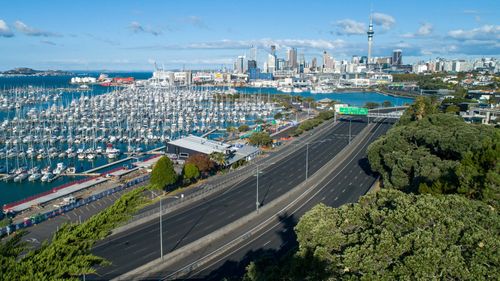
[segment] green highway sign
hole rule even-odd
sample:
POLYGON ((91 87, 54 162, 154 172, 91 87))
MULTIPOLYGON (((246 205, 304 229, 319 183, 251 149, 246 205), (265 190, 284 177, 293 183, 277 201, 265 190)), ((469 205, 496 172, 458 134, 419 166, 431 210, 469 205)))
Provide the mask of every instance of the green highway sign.
POLYGON ((368 110, 367 108, 353 107, 340 107, 340 114, 353 115, 368 115, 368 110))

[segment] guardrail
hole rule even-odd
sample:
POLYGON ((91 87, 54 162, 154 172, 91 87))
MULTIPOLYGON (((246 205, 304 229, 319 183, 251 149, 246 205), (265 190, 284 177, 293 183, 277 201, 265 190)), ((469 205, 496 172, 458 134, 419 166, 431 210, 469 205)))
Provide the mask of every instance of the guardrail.
POLYGON ((23 222, 16 224, 12 224, 5 227, 0 228, 0 238, 11 233, 37 224, 49 219, 63 214, 73 210, 74 209, 85 205, 117 192, 121 191, 130 187, 146 181, 150 178, 150 174, 142 177, 134 179, 126 183, 110 189, 104 191, 86 198, 51 211, 33 216, 23 222))

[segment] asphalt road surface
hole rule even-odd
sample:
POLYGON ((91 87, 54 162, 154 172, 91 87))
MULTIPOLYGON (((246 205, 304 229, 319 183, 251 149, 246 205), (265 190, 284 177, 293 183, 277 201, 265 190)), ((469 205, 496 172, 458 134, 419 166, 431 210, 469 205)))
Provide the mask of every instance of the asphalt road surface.
MULTIPOLYGON (((253 176, 246 179, 225 191, 215 194, 169 214, 163 216, 163 236, 164 254, 170 252, 205 236, 222 227, 255 210, 256 206, 256 183, 257 177, 253 176)), ((159 220, 155 220, 106 239, 97 244, 91 252, 109 260, 113 265, 98 269, 98 276, 91 276, 86 279, 110 279, 125 273, 160 257, 159 220)), ((283 194, 300 183, 305 179, 306 145, 301 143, 294 152, 281 161, 268 166, 264 165, 258 177, 259 185, 259 204, 264 205, 283 194)), ((359 118, 348 121, 342 121, 336 126, 318 135, 315 142, 308 145, 308 174, 311 175, 319 169, 347 145, 349 132, 353 135, 358 134, 367 124, 359 118)))
MULTIPOLYGON (((230 277, 241 278, 245 271, 245 267, 253 260, 265 256, 276 259, 298 245, 293 229, 301 216, 318 203, 323 203, 330 206, 338 207, 344 204, 357 202, 360 196, 365 194, 376 180, 376 176, 370 171, 366 153, 367 146, 392 126, 392 121, 386 121, 385 123, 381 123, 372 129, 370 137, 366 139, 360 144, 360 148, 344 161, 344 163, 334 170, 321 182, 313 193, 294 206, 288 214, 279 218, 279 222, 275 223, 259 232, 243 244, 237 246, 210 262, 198 268, 189 275, 185 280, 219 280, 230 277)), ((166 271, 158 274, 157 278, 164 278, 173 272, 166 271)))

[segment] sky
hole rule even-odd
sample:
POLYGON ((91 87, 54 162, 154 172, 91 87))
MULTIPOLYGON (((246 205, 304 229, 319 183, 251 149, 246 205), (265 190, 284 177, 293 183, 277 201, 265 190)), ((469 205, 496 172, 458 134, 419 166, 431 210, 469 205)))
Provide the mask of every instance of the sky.
POLYGON ((407 63, 439 57, 450 58, 500 57, 500 1, 496 0, 442 0, 412 0, 400 1, 392 0, 322 1, 262 0, 244 1, 200 0, 178 1, 133 0, 107 1, 79 0, 65 1, 61 0, 41 1, 30 0, 18 1, 11 0, 0 3, 0 71, 19 67, 30 67, 35 69, 152 71, 155 63, 167 69, 219 69, 223 66, 231 66, 238 55, 251 55, 250 49, 253 45, 258 48, 258 66, 262 65, 272 43, 277 46, 279 56, 284 57, 287 49, 293 46, 309 60, 316 56, 319 62, 324 49, 337 60, 349 59, 354 55, 367 55, 367 31, 371 10, 374 24, 373 56, 390 56, 393 49, 403 49, 403 62, 407 63))

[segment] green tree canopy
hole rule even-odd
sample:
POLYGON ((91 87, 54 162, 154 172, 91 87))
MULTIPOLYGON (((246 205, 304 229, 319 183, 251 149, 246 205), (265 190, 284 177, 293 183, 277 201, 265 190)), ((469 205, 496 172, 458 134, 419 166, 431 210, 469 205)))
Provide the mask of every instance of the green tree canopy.
POLYGON ((268 132, 253 132, 249 139, 250 144, 260 146, 269 146, 272 142, 272 140, 268 132))
POLYGON ((281 112, 279 112, 274 115, 274 119, 278 120, 282 118, 283 116, 281 112))
POLYGON ((252 263, 247 267, 246 280, 497 280, 500 275, 500 261, 498 257, 500 225, 500 218, 498 210, 480 201, 470 200, 457 195, 412 195, 393 190, 382 190, 362 197, 358 203, 345 205, 339 208, 331 208, 322 204, 318 205, 304 215, 295 228, 299 245, 297 253, 292 257, 280 262, 269 260, 264 264, 258 262, 252 263), (262 274, 272 272, 272 275, 262 274))
POLYGON ((379 107, 380 105, 379 103, 373 102, 366 102, 365 107, 369 109, 373 109, 379 107))
POLYGON ((209 155, 210 160, 212 161, 220 167, 222 167, 226 165, 226 157, 224 153, 218 152, 214 152, 209 155))
POLYGON ((459 193, 469 198, 484 200, 494 203, 500 201, 500 165, 498 161, 500 153, 500 131, 490 126, 485 125, 467 124, 460 117, 448 114, 433 114, 425 117, 421 120, 394 127, 384 136, 380 138, 369 146, 368 155, 371 169, 381 174, 384 187, 394 188, 407 192, 446 194, 459 193))
POLYGON ((238 129, 239 132, 244 132, 249 130, 250 128, 247 124, 243 124, 239 126, 238 129))
POLYGON ((183 168, 183 177, 185 181, 190 182, 193 180, 197 179, 200 175, 200 173, 198 169, 194 164, 190 163, 186 163, 183 168))
POLYGON ((154 166, 151 175, 151 181, 150 179, 151 184, 158 188, 162 189, 169 185, 174 184, 177 179, 177 175, 174 169, 172 161, 166 156, 162 156, 157 162, 154 166))
POLYGON ((384 101, 382 104, 383 107, 391 107, 392 105, 393 104, 389 101, 384 101))

